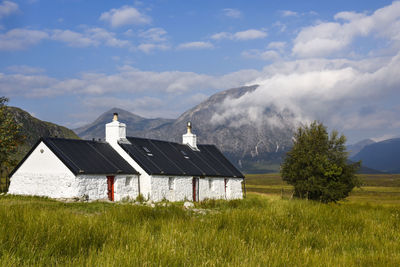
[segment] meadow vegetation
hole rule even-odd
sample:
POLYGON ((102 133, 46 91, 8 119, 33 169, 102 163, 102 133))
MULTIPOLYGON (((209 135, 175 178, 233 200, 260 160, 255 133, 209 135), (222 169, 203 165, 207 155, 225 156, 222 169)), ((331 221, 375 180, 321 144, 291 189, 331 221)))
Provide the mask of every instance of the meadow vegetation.
POLYGON ((153 266, 209 265, 250 266, 258 265, 279 266, 374 266, 381 265, 400 266, 400 190, 396 189, 400 176, 385 177, 382 184, 371 176, 364 180, 367 186, 352 193, 348 200, 333 204, 324 204, 306 200, 290 199, 290 187, 282 182, 278 175, 248 175, 246 200, 222 201, 209 200, 196 204, 195 209, 185 210, 182 203, 162 203, 153 208, 145 205, 134 205, 128 202, 119 204, 102 202, 82 203, 65 203, 45 198, 0 195, 0 262, 2 266, 31 265, 49 265, 130 266, 134 265, 153 266))

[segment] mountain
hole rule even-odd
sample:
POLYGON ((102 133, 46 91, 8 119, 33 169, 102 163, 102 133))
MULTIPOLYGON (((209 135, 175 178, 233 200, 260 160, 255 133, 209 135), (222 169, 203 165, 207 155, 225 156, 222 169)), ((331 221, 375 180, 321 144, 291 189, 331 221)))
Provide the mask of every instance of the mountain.
POLYGON ((165 119, 161 118, 151 119, 144 118, 122 109, 118 108, 114 108, 102 114, 97 118, 94 122, 73 130, 83 139, 87 139, 98 138, 105 139, 105 124, 109 123, 114 113, 118 113, 120 120, 127 124, 127 132, 129 135, 142 137, 145 135, 145 131, 148 131, 158 127, 164 124, 172 123, 175 120, 169 119, 165 119))
POLYGON ((348 155, 351 157, 355 156, 356 154, 362 150, 365 146, 375 143, 376 142, 371 139, 365 139, 363 140, 358 142, 354 144, 350 145, 347 146, 347 152, 348 150, 350 154, 348 155))
POLYGON ((280 115, 273 107, 266 108, 256 124, 248 119, 244 113, 240 113, 222 123, 212 123, 213 116, 218 113, 223 102, 227 99, 236 99, 257 89, 258 85, 229 89, 213 95, 195 107, 185 112, 175 120, 161 119, 146 119, 120 109, 113 109, 103 114, 93 123, 75 130, 81 138, 104 137, 104 125, 111 120, 113 112, 118 112, 120 120, 127 124, 127 135, 179 142, 181 142, 182 136, 186 131, 186 123, 191 120, 193 127, 193 132, 198 136, 198 143, 214 144, 244 172, 275 172, 279 170, 279 166, 283 156, 292 143, 292 137, 294 132, 293 115, 289 113, 280 115), (267 120, 273 116, 280 123, 280 127, 272 127, 267 120), (243 124, 236 124, 239 120, 243 124))
POLYGON ((355 156, 351 157, 351 160, 356 161, 361 160, 363 165, 369 168, 375 169, 383 172, 394 173, 400 173, 400 138, 391 139, 374 143, 366 146, 359 152, 355 156))
POLYGON ((27 112, 19 108, 13 107, 7 107, 8 112, 13 118, 15 122, 20 124, 22 133, 26 138, 24 144, 20 146, 15 157, 19 160, 23 157, 38 140, 41 137, 50 137, 48 136, 67 138, 79 138, 73 131, 65 127, 54 124, 49 122, 43 121, 33 117, 27 112))

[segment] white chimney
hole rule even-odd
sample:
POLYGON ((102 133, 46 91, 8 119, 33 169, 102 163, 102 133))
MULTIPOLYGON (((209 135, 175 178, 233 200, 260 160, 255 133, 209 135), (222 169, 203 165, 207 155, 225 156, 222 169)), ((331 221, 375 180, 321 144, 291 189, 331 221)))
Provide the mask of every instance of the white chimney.
POLYGON ((193 150, 198 150, 197 145, 197 139, 196 135, 192 133, 191 128, 192 126, 190 120, 187 124, 187 133, 182 136, 182 143, 185 144, 189 145, 193 150))
POLYGON ((106 123, 105 129, 106 127, 106 132, 105 137, 106 135, 106 141, 109 143, 115 144, 116 143, 122 139, 126 139, 126 124, 122 123, 118 121, 118 113, 114 113, 113 116, 113 121, 107 124, 106 123))

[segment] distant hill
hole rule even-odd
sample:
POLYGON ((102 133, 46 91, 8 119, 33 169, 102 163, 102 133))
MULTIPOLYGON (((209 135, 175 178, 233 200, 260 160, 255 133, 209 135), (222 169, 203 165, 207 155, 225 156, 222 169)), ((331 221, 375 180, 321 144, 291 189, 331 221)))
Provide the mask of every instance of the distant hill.
POLYGON ((365 139, 363 140, 358 142, 354 144, 350 145, 347 146, 347 150, 349 151, 349 156, 352 157, 354 156, 364 148, 366 146, 374 143, 376 142, 371 139, 365 139))
POLYGON ((257 89, 257 85, 225 90, 213 95, 201 103, 185 112, 175 120, 163 119, 147 119, 121 109, 113 109, 104 113, 92 123, 74 130, 82 138, 104 138, 104 125, 112 120, 112 112, 119 112, 119 120, 127 124, 127 135, 179 142, 183 141, 182 136, 186 131, 186 122, 191 121, 193 126, 193 130, 197 135, 199 144, 214 144, 237 166, 243 171, 255 173, 277 172, 283 156, 292 144, 293 128, 293 115, 289 112, 282 114, 278 112, 272 107, 266 108, 256 125, 248 117, 246 112, 236 114, 233 118, 218 124, 211 122, 212 117, 219 112, 220 107, 226 99, 236 99, 257 89), (280 127, 269 124, 269 118, 273 117, 280 127))
POLYGON ((391 139, 374 143, 366 146, 359 152, 355 156, 351 157, 351 160, 356 161, 361 160, 363 165, 370 168, 389 173, 400 173, 400 138, 391 139))
POLYGON ((22 128, 21 130, 24 136, 26 137, 25 142, 19 149, 15 157, 19 160, 23 157, 38 140, 41 137, 50 137, 48 136, 67 138, 72 138, 79 139, 79 137, 71 130, 65 127, 61 126, 48 122, 40 120, 32 116, 27 112, 19 108, 13 107, 7 107, 9 113, 14 118, 15 122, 21 124, 22 128))
POLYGON ((110 122, 114 113, 118 113, 121 121, 127 124, 127 133, 134 136, 141 136, 145 135, 144 131, 148 131, 167 123, 171 123, 175 120, 169 119, 165 119, 161 118, 151 119, 144 118, 122 109, 118 108, 114 108, 107 111, 100 115, 94 122, 73 130, 83 139, 87 139, 98 138, 105 139, 105 124, 110 122))

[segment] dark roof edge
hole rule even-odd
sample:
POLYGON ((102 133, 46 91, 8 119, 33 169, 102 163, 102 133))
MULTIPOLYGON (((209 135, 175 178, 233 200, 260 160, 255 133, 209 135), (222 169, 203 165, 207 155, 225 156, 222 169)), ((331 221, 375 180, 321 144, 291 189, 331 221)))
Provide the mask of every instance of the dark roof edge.
POLYGON ((220 151, 216 145, 212 144, 207 144, 209 145, 201 145, 205 147, 207 146, 211 146, 215 148, 225 159, 231 166, 230 167, 234 168, 237 172, 241 174, 241 176, 235 176, 234 173, 231 172, 230 168, 223 163, 218 160, 211 152, 210 155, 224 167, 228 172, 232 173, 234 178, 236 177, 239 178, 244 178, 244 176, 242 172, 235 167, 229 159, 227 159, 225 155, 220 151))

